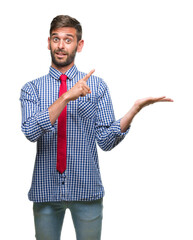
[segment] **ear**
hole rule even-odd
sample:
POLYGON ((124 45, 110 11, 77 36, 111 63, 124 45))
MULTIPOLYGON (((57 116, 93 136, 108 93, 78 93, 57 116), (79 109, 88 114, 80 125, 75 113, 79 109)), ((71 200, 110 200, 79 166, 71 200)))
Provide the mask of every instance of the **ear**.
POLYGON ((77 52, 81 52, 84 45, 84 40, 80 40, 78 43, 77 52))
POLYGON ((48 37, 48 49, 51 50, 50 47, 50 37, 48 37))

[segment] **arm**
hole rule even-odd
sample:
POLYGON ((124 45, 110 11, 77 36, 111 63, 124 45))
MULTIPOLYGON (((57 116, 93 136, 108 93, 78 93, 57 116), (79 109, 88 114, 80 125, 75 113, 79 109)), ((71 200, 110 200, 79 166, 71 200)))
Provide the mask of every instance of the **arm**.
POLYGON ((116 121, 115 118, 113 107, 109 91, 107 86, 104 81, 100 81, 98 89, 98 102, 96 119, 95 123, 96 139, 98 144, 101 149, 105 151, 109 151, 119 144, 124 138, 128 131, 128 130, 122 134, 120 126, 120 120, 116 121))
POLYGON ((155 98, 151 97, 146 98, 138 100, 137 100, 133 106, 121 120, 120 124, 121 128, 121 132, 125 132, 130 126, 131 123, 133 119, 140 110, 144 108, 144 107, 157 102, 173 102, 173 100, 164 96, 164 97, 155 98))
POLYGON ((90 89, 86 83, 89 77, 93 74, 95 70, 92 70, 82 79, 77 82, 70 90, 65 93, 59 98, 48 108, 50 120, 52 125, 53 125, 65 107, 68 103, 68 102, 76 100, 77 98, 81 96, 85 96, 90 93, 91 93, 90 89))
POLYGON ((35 86, 31 82, 26 84, 25 85, 21 91, 20 102, 21 100, 22 118, 22 123, 21 127, 22 131, 28 140, 33 142, 37 141, 37 139, 48 131, 52 131, 54 129, 53 128, 50 122, 48 110, 46 109, 42 111, 40 111, 40 106, 39 101, 38 92, 35 86))
POLYGON ((90 92, 90 88, 86 84, 86 82, 91 75, 95 71, 93 70, 88 74, 76 84, 69 91, 64 94, 59 98, 47 109, 40 111, 40 105, 37 88, 31 82, 26 84, 22 89, 20 98, 22 111, 22 132, 26 135, 27 139, 33 142, 37 141, 39 137, 40 137, 47 132, 54 130, 53 126, 60 114, 69 101, 72 101, 76 99, 80 96, 84 96, 90 92))
POLYGON ((122 141, 129 130, 131 123, 133 119, 140 110, 146 106, 158 102, 171 102, 174 100, 167 98, 163 97, 157 98, 153 98, 151 97, 138 100, 137 100, 133 106, 125 115, 121 120, 115 121, 115 119, 112 105, 110 96, 107 88, 103 94, 103 95, 99 101, 99 104, 98 108, 99 110, 98 117, 96 125, 96 136, 98 144, 104 151, 108 151, 112 149, 122 141))

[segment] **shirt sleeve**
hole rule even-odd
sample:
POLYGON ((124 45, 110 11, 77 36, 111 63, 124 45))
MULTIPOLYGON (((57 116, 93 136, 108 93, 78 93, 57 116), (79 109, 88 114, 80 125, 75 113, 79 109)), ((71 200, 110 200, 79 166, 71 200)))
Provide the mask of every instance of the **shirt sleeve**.
POLYGON ((115 118, 113 107, 109 91, 107 85, 102 81, 100 86, 99 89, 99 95, 97 111, 97 117, 95 126, 96 128, 96 138, 97 142, 101 149, 105 150, 103 151, 108 151, 112 149, 120 143, 124 138, 129 131, 129 129, 127 129, 127 131, 123 133, 121 132, 120 123, 121 119, 120 119, 116 121, 115 118))
POLYGON ((47 108, 46 110, 40 111, 40 105, 38 95, 38 93, 36 88, 31 82, 26 84, 25 85, 21 90, 21 94, 20 96, 22 115, 22 123, 21 128, 27 139, 35 143, 38 139, 40 137, 44 134, 49 131, 52 131, 54 128, 51 124, 49 117, 49 113, 47 108))

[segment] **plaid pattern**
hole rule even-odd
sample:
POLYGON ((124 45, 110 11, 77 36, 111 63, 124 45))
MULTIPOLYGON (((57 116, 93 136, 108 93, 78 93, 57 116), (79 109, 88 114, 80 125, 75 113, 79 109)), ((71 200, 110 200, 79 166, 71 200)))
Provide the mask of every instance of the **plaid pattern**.
MULTIPOLYGON (((48 107, 58 99, 60 83, 59 77, 62 73, 50 66, 49 74, 25 84, 21 91, 21 96, 20 98, 22 110, 22 130, 29 141, 37 142, 37 151, 31 187, 28 196, 31 201, 37 202, 60 201, 88 201, 100 199, 104 196, 104 190, 101 179, 98 159, 96 141, 103 150, 108 151, 115 147, 125 136, 127 132, 121 134, 120 125, 120 120, 116 121, 110 96, 107 86, 103 80, 95 76, 91 76, 87 81, 92 93, 84 97, 79 97, 77 100, 69 102, 67 106, 67 169, 62 175, 56 170, 57 154, 57 120, 52 127, 49 117, 48 107)), ((78 71, 75 65, 66 72, 67 78, 67 85, 68 91, 78 81, 84 77, 85 73, 78 71)))

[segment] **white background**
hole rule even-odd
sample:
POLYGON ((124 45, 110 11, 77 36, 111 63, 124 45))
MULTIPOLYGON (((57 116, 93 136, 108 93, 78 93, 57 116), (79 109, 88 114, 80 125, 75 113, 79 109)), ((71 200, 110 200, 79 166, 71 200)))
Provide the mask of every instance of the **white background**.
MULTIPOLYGON (((106 193, 104 200, 104 215, 102 239, 146 240, 193 240, 193 155, 192 151, 193 131, 192 97, 193 61, 193 8, 191 0, 125 0, 113 1, 103 0, 91 1, 87 0, 75 1, 40 1, 11 0, 1 3, 0 9, 1 77, 0 99, 1 105, 1 140, 0 194, 1 198, 0 210, 1 226, 0 238, 7 240, 14 239, 31 240, 35 239, 33 222, 32 203, 27 200, 27 193, 30 186, 36 148, 35 144, 28 142, 20 130, 21 120, 21 114, 19 98, 21 87, 27 82, 43 75, 47 74, 51 62, 47 44, 50 23, 55 16, 61 14, 68 14, 78 19, 82 24, 85 43, 83 51, 77 56, 76 63, 80 70, 87 72, 95 68, 95 74, 103 78, 109 86, 117 119, 123 116, 137 99, 149 96, 160 96, 165 95, 174 99, 174 103, 160 103, 144 108, 134 120, 130 132, 121 144, 110 152, 99 151, 101 171, 106 193)), ((75 240, 75 235, 70 214, 67 210, 62 233, 62 239, 75 240)))

